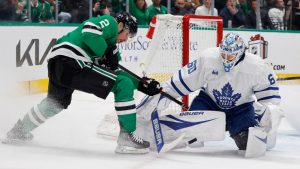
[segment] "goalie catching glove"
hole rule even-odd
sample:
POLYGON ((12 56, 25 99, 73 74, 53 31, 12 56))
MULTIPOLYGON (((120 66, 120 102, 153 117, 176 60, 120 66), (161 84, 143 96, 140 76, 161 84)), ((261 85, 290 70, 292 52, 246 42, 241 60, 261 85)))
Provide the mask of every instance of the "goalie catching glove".
POLYGON ((110 69, 114 71, 115 70, 118 68, 118 50, 116 45, 109 45, 106 50, 102 58, 97 61, 99 65, 104 65, 105 67, 110 69))
POLYGON ((157 94, 161 92, 162 88, 160 87, 160 83, 154 79, 149 78, 147 77, 143 77, 141 81, 140 81, 137 89, 145 94, 149 95, 150 96, 156 95, 157 94))

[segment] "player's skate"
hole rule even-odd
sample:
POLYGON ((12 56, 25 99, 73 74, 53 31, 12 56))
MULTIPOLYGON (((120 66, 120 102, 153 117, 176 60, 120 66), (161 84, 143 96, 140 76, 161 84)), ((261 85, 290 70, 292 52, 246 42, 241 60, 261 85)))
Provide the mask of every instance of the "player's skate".
POLYGON ((144 154, 149 152, 150 143, 135 135, 135 132, 126 132, 122 130, 120 130, 120 131, 117 142, 117 147, 115 151, 116 153, 127 154, 144 154))
POLYGON ((33 139, 33 135, 29 132, 25 131, 24 126, 21 120, 19 119, 13 128, 7 133, 7 138, 1 142, 4 143, 8 143, 6 144, 13 143, 19 143, 31 141, 33 139))

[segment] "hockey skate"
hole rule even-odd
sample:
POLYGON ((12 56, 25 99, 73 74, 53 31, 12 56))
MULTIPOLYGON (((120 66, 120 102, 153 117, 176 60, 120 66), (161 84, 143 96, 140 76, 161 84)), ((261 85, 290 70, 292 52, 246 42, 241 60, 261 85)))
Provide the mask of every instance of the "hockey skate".
POLYGON ((7 144, 22 143, 31 141, 33 139, 33 135, 29 132, 25 131, 24 126, 21 120, 19 119, 15 125, 7 134, 7 138, 3 140, 2 139, 2 143, 7 144))
POLYGON ((120 130, 120 131, 117 142, 117 147, 115 151, 116 153, 125 154, 144 154, 149 152, 150 143, 135 135, 135 132, 126 132, 122 130, 120 130))

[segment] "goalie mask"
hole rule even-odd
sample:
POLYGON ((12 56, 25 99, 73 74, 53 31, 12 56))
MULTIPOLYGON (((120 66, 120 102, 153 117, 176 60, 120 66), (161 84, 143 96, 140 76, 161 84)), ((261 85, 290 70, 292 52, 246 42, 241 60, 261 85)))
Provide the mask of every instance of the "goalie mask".
POLYGON ((225 72, 228 72, 233 69, 233 68, 237 62, 245 52, 245 45, 242 38, 237 34, 235 33, 227 33, 221 42, 219 47, 220 55, 220 56, 222 60, 225 72))
POLYGON ((128 29, 129 31, 129 37, 132 38, 137 34, 137 23, 136 18, 132 16, 128 13, 124 12, 125 13, 121 13, 117 15, 116 19, 118 23, 122 22, 124 25, 124 29, 128 29))

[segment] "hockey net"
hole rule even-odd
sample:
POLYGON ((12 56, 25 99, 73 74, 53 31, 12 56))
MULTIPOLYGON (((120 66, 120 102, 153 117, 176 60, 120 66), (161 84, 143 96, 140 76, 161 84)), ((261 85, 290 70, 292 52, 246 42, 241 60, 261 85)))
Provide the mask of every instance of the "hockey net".
MULTIPOLYGON (((203 50, 212 47, 217 47, 222 38, 223 32, 223 25, 222 18, 218 16, 201 16, 195 15, 175 16, 167 14, 168 15, 158 15, 152 19, 147 36, 148 38, 152 39, 149 51, 148 56, 142 65, 145 65, 144 71, 146 72, 147 76, 151 77, 161 82, 165 82, 168 79, 183 66, 196 59, 203 50)), ((169 106, 169 111, 180 111, 181 108, 174 103, 169 106)), ((182 97, 182 102, 188 106, 189 98, 194 96, 193 95, 182 97)))
MULTIPOLYGON (((222 38, 223 30, 223 25, 222 18, 217 16, 198 16, 194 15, 176 16, 167 14, 165 15, 158 15, 152 19, 147 35, 148 38, 152 39, 151 44, 148 50, 148 54, 145 60, 141 64, 141 68, 147 76, 155 79, 162 83, 169 79, 173 74, 183 66, 187 64, 191 61, 197 58, 202 51, 210 47, 214 47, 218 45, 222 38)), ((97 129, 97 134, 103 136, 116 136, 118 132, 118 123, 116 118, 110 113, 104 117, 97 129)), ((179 112, 183 109, 174 103, 171 103, 168 109, 164 112, 165 114, 179 112)), ((188 99, 194 96, 192 95, 182 98, 182 102, 188 105, 188 99)))

